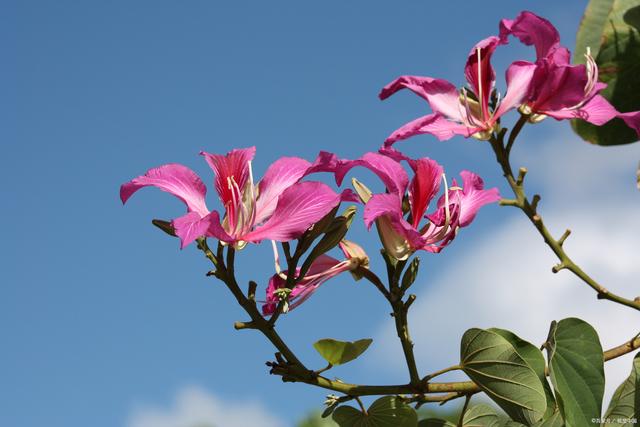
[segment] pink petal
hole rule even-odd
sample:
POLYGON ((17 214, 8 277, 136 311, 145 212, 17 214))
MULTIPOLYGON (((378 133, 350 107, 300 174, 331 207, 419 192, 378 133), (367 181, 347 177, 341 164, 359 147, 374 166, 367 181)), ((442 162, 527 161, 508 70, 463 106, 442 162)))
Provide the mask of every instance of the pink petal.
POLYGON ((396 161, 386 156, 376 153, 370 152, 365 154, 359 159, 348 161, 344 161, 336 168, 336 182, 341 185, 345 175, 354 167, 358 166, 362 166, 370 170, 378 176, 383 182, 388 190, 395 193, 404 193, 408 183, 408 177, 406 172, 402 166, 396 161))
POLYGON ((587 81, 587 74, 585 65, 558 65, 546 59, 539 62, 530 86, 529 104, 534 112, 555 111, 575 106, 584 100, 586 96, 584 92, 587 81))
POLYGON ((463 180, 463 189, 459 201, 460 209, 459 224, 461 228, 467 226, 472 222, 480 208, 486 204, 496 202, 500 200, 499 190, 496 188, 485 190, 483 181, 481 177, 469 171, 462 171, 460 174, 463 180))
POLYGON ((260 224, 270 216, 276 207, 278 199, 285 189, 298 182, 304 176, 311 165, 307 160, 295 157, 284 157, 279 159, 268 168, 259 184, 259 195, 256 204, 256 216, 255 223, 260 224))
POLYGON ((380 99, 384 100, 400 90, 405 88, 410 90, 423 98, 427 101, 434 112, 457 121, 462 121, 459 93, 456 87, 446 80, 427 77, 413 76, 401 76, 383 88, 379 95, 380 99))
POLYGON ((209 212, 205 204, 206 187, 202 181, 191 169, 179 164, 168 164, 148 170, 145 175, 140 176, 122 185, 120 189, 120 196, 123 204, 137 191, 141 188, 148 186, 154 186, 177 197, 185 203, 189 212, 195 212, 202 216, 206 216, 209 212))
POLYGON ((238 238, 242 240, 255 242, 267 239, 279 241, 288 241, 299 237, 312 225, 321 219, 332 209, 340 203, 341 196, 335 193, 330 187, 323 183, 310 181, 295 184, 285 190, 279 198, 275 209, 272 215, 263 225, 258 227, 244 236, 238 238))
POLYGON ((411 163, 415 174, 409 186, 409 191, 408 195, 411 208, 412 224, 414 228, 418 229, 420 223, 431 201, 439 191, 440 187, 440 183, 443 172, 443 167, 433 160, 426 158, 422 158, 411 163))
POLYGON ((524 61, 516 61, 510 65, 506 72, 507 91, 505 96, 500 103, 494 115, 494 120, 501 116, 512 109, 516 108, 522 104, 523 100, 527 97, 532 77, 536 68, 535 64, 524 61))
POLYGON ((225 155, 211 154, 203 151, 200 154, 204 156, 206 161, 215 173, 215 187, 225 208, 227 207, 228 203, 236 204, 234 190, 230 183, 231 179, 242 192, 250 174, 249 163, 253 158, 255 154, 255 147, 251 147, 244 149, 235 149, 229 152, 225 155))
POLYGON ((475 94, 480 98, 478 100, 482 109, 483 117, 489 118, 489 100, 495 84, 495 72, 490 62, 491 57, 496 48, 500 43, 499 37, 488 37, 477 44, 469 53, 465 67, 465 76, 475 94))
POLYGON ((500 23, 500 38, 505 44, 509 35, 513 35, 519 39, 522 43, 529 46, 531 45, 535 46, 537 57, 539 59, 547 56, 560 42, 560 36, 556 28, 547 20, 528 11, 523 11, 513 20, 503 19, 500 23))
POLYGON ((428 134, 435 136, 438 140, 443 141, 451 138, 456 135, 460 135, 468 137, 480 129, 474 128, 470 128, 464 125, 450 121, 438 114, 431 114, 414 120, 404 125, 392 133, 385 141, 385 146, 390 146, 399 140, 403 140, 415 135, 428 134))
POLYGON ((594 95, 589 101, 579 108, 571 109, 566 109, 554 111, 546 111, 543 113, 558 120, 567 119, 581 119, 593 124, 600 126, 619 115, 618 111, 603 97, 600 95, 594 95))
POLYGON ((402 202, 398 195, 390 193, 385 194, 374 194, 365 206, 364 215, 364 223, 369 230, 374 221, 387 220, 395 232, 413 248, 419 248, 424 246, 424 240, 417 230, 403 218, 402 209, 402 202))
POLYGON ((634 111, 636 112, 619 113, 618 116, 619 117, 624 120, 624 121, 628 126, 636 131, 640 138, 640 111, 634 111))
POLYGON ((224 242, 232 243, 233 239, 227 234, 221 226, 218 212, 214 211, 203 217, 195 212, 189 213, 172 221, 172 226, 174 227, 176 234, 181 239, 181 249, 200 237, 214 237, 224 242))

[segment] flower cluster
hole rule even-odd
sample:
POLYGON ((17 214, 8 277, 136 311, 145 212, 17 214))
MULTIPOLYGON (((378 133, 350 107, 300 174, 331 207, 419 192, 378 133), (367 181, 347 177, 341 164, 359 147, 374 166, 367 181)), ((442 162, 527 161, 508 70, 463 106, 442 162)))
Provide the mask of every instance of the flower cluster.
POLYGON ((456 86, 446 80, 419 76, 401 76, 383 88, 379 96, 383 100, 403 89, 408 89, 426 100, 433 112, 410 122, 396 130, 386 139, 385 144, 389 146, 398 141, 420 134, 430 134, 441 140, 446 140, 456 135, 487 140, 498 127, 500 117, 509 111, 515 109, 528 116, 530 122, 535 123, 549 116, 558 120, 578 118, 596 125, 602 125, 617 116, 640 134, 640 111, 624 113, 618 112, 600 93, 607 85, 598 81, 598 68, 589 51, 585 52, 586 64, 571 65, 569 49, 561 45, 558 31, 550 22, 526 10, 512 20, 504 19, 500 22, 499 35, 486 38, 475 45, 468 56, 464 71, 469 87, 458 90, 456 86), (498 47, 508 43, 510 36, 515 36, 520 42, 534 47, 536 52, 536 62, 515 60, 506 70, 506 92, 504 97, 495 94, 496 75, 491 63, 491 56, 498 47))

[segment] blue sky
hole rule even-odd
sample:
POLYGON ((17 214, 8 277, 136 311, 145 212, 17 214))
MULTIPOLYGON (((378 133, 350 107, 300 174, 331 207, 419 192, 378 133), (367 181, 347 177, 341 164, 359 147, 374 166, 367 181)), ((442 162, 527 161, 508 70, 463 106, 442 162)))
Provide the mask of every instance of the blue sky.
MULTIPOLYGON (((179 161, 199 172, 212 191, 210 170, 197 154, 201 150, 222 153, 236 147, 257 146, 254 172, 258 177, 274 159, 287 154, 312 159, 321 148, 351 158, 378 147, 391 130, 426 111, 418 97, 402 94, 384 103, 377 100, 378 89, 400 74, 431 75, 463 84, 462 71, 467 52, 480 39, 496 33, 499 20, 529 8, 557 24, 565 44, 571 47, 585 2, 530 1, 450 2, 406 1, 362 1, 344 2, 4 1, 0 15, 1 103, 3 224, 0 278, 0 379, 0 424, 18 427, 40 425, 56 427, 133 425, 130 417, 147 407, 170 408, 179 391, 194 385, 224 401, 253 401, 286 426, 320 404, 326 392, 301 385, 284 384, 268 374, 264 364, 274 352, 256 332, 233 330, 232 324, 245 318, 222 286, 203 275, 210 267, 193 247, 180 251, 177 243, 151 226, 151 218, 171 218, 182 213, 183 205, 160 191, 143 190, 123 209, 118 198, 118 185, 156 165, 179 161)), ((532 139, 516 159, 535 163, 542 171, 531 183, 552 192, 550 207, 567 213, 571 204, 596 223, 585 230, 611 225, 612 205, 624 199, 627 213, 638 214, 637 195, 631 178, 640 155, 636 146, 607 149, 587 146, 566 130, 567 124, 543 123, 525 134, 532 139)), ((346 276, 330 282, 303 307, 282 318, 282 333, 310 367, 323 365, 310 344, 327 335, 341 340, 385 336, 387 309, 373 289, 346 276)), ((457 266, 472 246, 490 250, 492 240, 518 212, 491 205, 443 254, 423 257, 423 282, 415 286, 425 296, 457 266)), ((410 153, 438 159, 451 177, 464 168, 479 172, 490 185, 505 189, 486 143, 456 139, 443 144, 428 136, 400 145, 410 153)), ((402 382, 405 375, 373 345, 371 359, 334 372, 349 381, 402 382)), ((241 253, 241 280, 265 281, 273 269, 268 244, 241 253)), ((513 44, 495 56, 500 89, 505 65, 517 57, 531 57, 530 50, 513 44)), ((376 241, 358 223, 352 236, 365 244, 376 264, 376 241)), ((426 341, 431 330, 458 341, 459 331, 419 324, 426 341)), ((571 281, 571 292, 587 295, 591 311, 612 307, 594 302, 588 290, 571 281)), ((455 294, 436 302, 444 307, 455 302, 455 294)), ((547 323, 534 326, 544 335, 547 323)))

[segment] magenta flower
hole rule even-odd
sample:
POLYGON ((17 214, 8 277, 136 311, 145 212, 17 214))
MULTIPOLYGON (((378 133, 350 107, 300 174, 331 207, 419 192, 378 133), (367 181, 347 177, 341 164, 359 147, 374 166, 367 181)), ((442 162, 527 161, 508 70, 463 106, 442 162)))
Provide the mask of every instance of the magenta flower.
POLYGON ((432 134, 440 140, 447 140, 455 135, 470 136, 480 139, 488 139, 502 115, 519 105, 526 94, 528 83, 535 67, 529 63, 518 61, 511 64, 506 73, 507 91, 505 96, 493 110, 489 104, 495 85, 495 73, 490 62, 491 56, 502 40, 497 37, 490 37, 479 42, 470 52, 465 67, 465 76, 470 88, 463 88, 459 91, 453 84, 445 80, 428 77, 410 76, 401 76, 383 88, 379 96, 383 100, 402 89, 409 89, 426 100, 433 112, 406 124, 392 133, 384 142, 387 147, 395 142, 419 134, 432 134))
POLYGON ((549 116, 558 120, 578 118, 597 125, 602 125, 620 114, 606 99, 598 94, 608 85, 598 81, 598 67, 588 49, 585 55, 587 64, 570 65, 570 51, 560 44, 560 37, 556 28, 548 21, 528 11, 523 11, 513 20, 503 19, 500 24, 500 39, 502 43, 507 43, 509 35, 513 35, 526 45, 534 46, 537 58, 535 64, 527 63, 535 66, 527 94, 520 109, 523 113, 531 115, 530 121, 535 122, 549 116))
POLYGON ((233 150, 225 155, 202 153, 215 175, 214 186, 226 212, 221 223, 218 211, 209 211, 205 203, 206 187, 200 178, 189 168, 178 164, 169 164, 151 169, 146 173, 121 186, 120 195, 123 204, 139 189, 148 186, 154 186, 177 197, 187 205, 187 214, 172 221, 176 234, 181 240, 181 248, 202 236, 215 238, 241 249, 248 242, 258 242, 265 239, 287 241, 298 237, 340 203, 342 199, 354 199, 350 193, 337 194, 328 186, 319 182, 298 182, 304 177, 313 172, 332 170, 335 166, 335 156, 322 152, 314 164, 303 159, 294 157, 283 157, 271 165, 258 185, 254 185, 251 164, 256 147, 233 150))
POLYGON ((410 254, 417 250, 423 250, 438 253, 455 238, 460 227, 468 227, 482 205, 500 200, 497 188, 486 190, 480 177, 468 171, 461 172, 462 180, 462 188, 454 179, 451 187, 447 188, 442 166, 433 160, 426 158, 414 160, 391 148, 381 150, 385 154, 367 153, 358 160, 341 162, 336 171, 336 179, 339 185, 348 171, 355 166, 364 166, 376 174, 385 185, 387 192, 380 194, 372 194, 360 184, 359 194, 365 203, 364 217, 365 225, 369 228, 375 223, 383 245, 389 255, 401 260, 408 258, 410 254), (445 183, 445 193, 439 198, 435 211, 427 216, 427 211, 440 190, 440 181, 445 183), (399 161, 406 160, 415 174, 410 182, 406 172, 399 161), (403 211, 403 202, 406 193, 408 204, 408 212, 403 211))
MULTIPOLYGON (((353 270, 361 266, 368 267, 368 257, 360 246, 351 241, 343 240, 338 244, 347 259, 340 261, 325 254, 321 255, 313 261, 306 275, 290 290, 286 290, 287 275, 281 270, 276 246, 273 244, 276 269, 276 274, 270 278, 266 292, 266 300, 262 307, 263 315, 273 315, 280 300, 284 298, 287 302, 285 312, 295 308, 305 301, 324 283, 330 279, 344 272, 353 270)), ((296 271, 297 276, 300 272, 299 267, 296 271)))

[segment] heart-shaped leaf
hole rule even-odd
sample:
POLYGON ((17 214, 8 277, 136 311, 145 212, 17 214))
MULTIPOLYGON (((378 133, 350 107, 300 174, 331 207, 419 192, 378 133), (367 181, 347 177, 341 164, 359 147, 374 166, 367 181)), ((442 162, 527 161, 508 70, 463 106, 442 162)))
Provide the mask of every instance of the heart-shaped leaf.
POLYGON ((604 427, 615 426, 635 426, 640 418, 640 353, 638 353, 633 360, 633 365, 631 373, 627 379, 616 390, 612 398, 605 416, 606 421, 603 425, 604 427))
POLYGON ((595 418, 600 418, 605 381, 604 374, 604 360, 602 348, 596 331, 587 323, 577 318, 568 318, 552 325, 548 341, 549 370, 552 383, 556 391, 556 397, 561 414, 568 426, 587 426, 593 424, 591 420, 595 418))
MULTIPOLYGON (((619 111, 626 112, 640 110, 640 81, 637 77, 640 69, 640 3, 636 0, 590 0, 578 31, 574 56, 574 62, 585 63, 584 53, 589 46, 599 68, 599 79, 609 86, 600 93, 619 111)), ((630 143, 638 140, 636 132, 628 127, 622 120, 616 118, 601 126, 592 125, 582 120, 572 120, 572 127, 585 140, 598 145, 614 145, 630 143)))
POLYGON ((352 342, 346 342, 328 338, 317 341, 313 346, 323 358, 333 366, 340 365, 352 361, 361 355, 369 347, 372 342, 372 339, 363 339, 352 342))
POLYGON ((418 424, 416 411, 401 399, 395 396, 385 396, 373 402, 365 414, 359 410, 350 406, 342 406, 336 409, 332 416, 333 420, 341 427, 417 427, 418 424))
POLYGON ((453 423, 444 419, 428 418, 429 419, 425 419, 421 420, 418 424, 418 427, 456 427, 456 424, 453 423))
POLYGON ((536 373, 519 354, 509 341, 496 332, 474 328, 469 330, 463 335, 461 345, 461 366, 465 373, 496 403, 514 420, 529 425, 533 424, 542 418, 545 412, 547 405, 543 384, 536 373))

